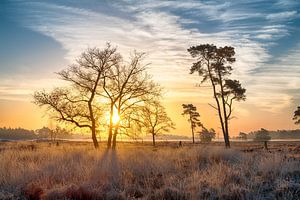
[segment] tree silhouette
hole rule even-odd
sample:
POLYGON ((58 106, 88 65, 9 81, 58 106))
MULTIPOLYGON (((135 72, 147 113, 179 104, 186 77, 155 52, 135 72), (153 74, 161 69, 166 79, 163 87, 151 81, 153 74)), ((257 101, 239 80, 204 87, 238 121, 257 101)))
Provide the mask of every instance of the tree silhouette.
POLYGON ((35 92, 34 97, 34 102, 38 105, 47 107, 52 112, 57 113, 56 118, 61 121, 66 122, 81 128, 87 128, 91 130, 93 143, 95 148, 99 147, 96 135, 96 130, 98 126, 98 123, 96 123, 103 114, 100 106, 95 97, 100 91, 101 87, 101 83, 109 70, 120 62, 120 55, 116 52, 116 48, 113 48, 108 44, 104 51, 97 48, 89 49, 81 54, 76 63, 58 73, 59 78, 69 83, 69 86, 64 88, 57 88, 50 92, 42 91, 35 92))
POLYGON ((258 131, 255 136, 254 141, 259 141, 264 142, 264 145, 265 149, 268 149, 267 143, 271 138, 269 131, 263 128, 260 128, 262 129, 258 131))
POLYGON ((211 142, 212 140, 213 139, 214 139, 216 135, 215 130, 211 128, 211 129, 208 130, 207 128, 203 127, 202 126, 202 131, 199 132, 200 136, 200 140, 203 142, 211 142))
POLYGON ((187 115, 188 117, 188 121, 190 124, 192 132, 192 136, 193 144, 195 143, 194 134, 195 128, 198 127, 203 127, 203 126, 199 119, 200 115, 197 111, 197 107, 192 104, 182 104, 182 106, 184 110, 182 114, 183 115, 187 115))
POLYGON ((192 74, 196 72, 202 77, 201 84, 205 82, 210 82, 213 91, 213 95, 216 102, 216 106, 208 104, 211 106, 216 110, 217 110, 223 134, 226 147, 230 147, 228 122, 231 118, 232 113, 233 109, 233 101, 238 101, 245 100, 245 94, 246 90, 242 87, 239 81, 230 79, 227 77, 231 74, 232 68, 231 64, 235 62, 235 57, 234 59, 235 52, 233 47, 227 46, 217 48, 215 45, 205 44, 204 45, 192 46, 188 50, 192 57, 197 58, 196 62, 191 66, 190 73, 192 74))
POLYGON ((70 135, 70 132, 66 129, 59 126, 54 127, 56 128, 50 129, 49 135, 50 133, 50 138, 53 143, 56 142, 57 142, 57 138, 60 137, 64 137, 70 135))
POLYGON ((295 120, 295 124, 300 124, 300 106, 298 106, 296 112, 295 110, 293 120, 295 120))
POLYGON ((116 147, 117 136, 120 128, 126 128, 127 117, 139 107, 143 106, 147 101, 151 101, 160 96, 161 90, 160 86, 153 81, 151 76, 146 73, 147 66, 142 63, 145 53, 135 53, 130 57, 129 62, 125 62, 116 49, 107 44, 107 46, 103 51, 97 48, 89 49, 80 56, 75 64, 60 72, 58 74, 61 79, 70 84, 66 87, 56 88, 51 92, 41 91, 35 92, 34 97, 34 101, 37 105, 47 107, 49 111, 53 112, 58 120, 72 124, 80 128, 87 128, 91 130, 94 145, 97 149, 98 143, 96 133, 105 120, 102 120, 104 112, 108 110, 110 116, 109 123, 107 148, 116 147), (113 122, 114 111, 118 113, 120 120, 113 122), (109 105, 107 109, 107 99, 109 105))
MULTIPOLYGON (((137 53, 135 52, 132 56, 129 64, 125 65, 117 65, 112 68, 109 75, 110 79, 108 85, 105 89, 106 94, 115 97, 111 99, 111 106, 113 105, 117 111, 118 115, 122 119, 114 125, 114 129, 112 137, 112 147, 115 148, 116 146, 117 136, 120 128, 125 128, 123 121, 126 121, 125 118, 129 116, 129 113, 133 112, 146 103, 160 96, 161 90, 160 86, 152 81, 152 77, 146 73, 147 66, 142 63, 145 53, 137 53)), ((112 114, 113 107, 111 107, 110 109, 112 114)), ((110 135, 113 132, 109 132, 110 135)), ((110 144, 108 141, 108 147, 110 144)))
POLYGON ((243 132, 240 132, 238 138, 239 139, 243 140, 247 140, 247 134, 243 132))
POLYGON ((153 146, 155 146, 155 137, 160 134, 164 132, 169 132, 170 130, 175 128, 175 125, 172 121, 168 116, 166 112, 164 107, 162 106, 160 102, 156 101, 152 101, 154 102, 148 103, 142 108, 141 118, 142 119, 138 121, 141 122, 147 133, 148 133, 152 134, 153 146))

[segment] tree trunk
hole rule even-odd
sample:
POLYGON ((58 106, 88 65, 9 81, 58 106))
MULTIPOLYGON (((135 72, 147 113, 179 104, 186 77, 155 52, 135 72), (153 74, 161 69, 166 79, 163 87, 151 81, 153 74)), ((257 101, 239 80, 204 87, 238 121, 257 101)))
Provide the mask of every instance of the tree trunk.
POLYGON ((226 148, 230 148, 229 134, 228 127, 228 121, 226 109, 226 105, 224 97, 224 91, 223 86, 221 73, 219 72, 218 74, 219 76, 221 92, 221 96, 223 109, 224 120, 225 132, 224 136, 225 144, 226 148))
POLYGON ((90 115, 91 120, 92 124, 91 129, 92 133, 92 137, 93 143, 95 148, 98 148, 99 146, 96 136, 96 123, 93 112, 92 108, 92 104, 91 103, 93 98, 91 98, 89 102, 88 103, 88 104, 90 115))
POLYGON ((230 148, 230 144, 229 135, 227 131, 226 132, 226 137, 224 138, 225 142, 225 146, 226 148, 230 148))
POLYGON ((153 131, 152 133, 153 145, 154 147, 156 145, 155 140, 155 135, 153 131))
MULTIPOLYGON (((113 138, 113 144, 112 148, 114 149, 116 148, 117 138, 119 128, 120 124, 120 119, 116 124, 115 126, 113 138)), ((121 113, 121 109, 120 102, 121 104, 121 99, 119 99, 118 110, 118 115, 119 117, 121 113)))
POLYGON ((92 133, 92 137, 93 143, 95 148, 97 149, 99 146, 96 136, 96 121, 95 119, 93 110, 92 105, 93 99, 94 99, 97 86, 98 83, 100 78, 100 73, 98 73, 97 80, 95 81, 95 85, 94 85, 92 93, 88 102, 89 113, 92 125, 91 128, 92 133))
POLYGON ((195 143, 194 134, 194 128, 192 126, 192 137, 193 145, 195 143))
POLYGON ((267 151, 268 149, 267 141, 264 141, 264 147, 267 151))
POLYGON ((113 126, 109 125, 108 136, 107 147, 108 149, 111 148, 112 136, 112 127, 113 126))
POLYGON ((114 131, 113 137, 113 141, 112 148, 115 149, 116 148, 117 138, 118 131, 116 128, 114 131))
POLYGON ((191 127, 192 133, 192 139, 193 145, 195 143, 194 136, 194 129, 193 122, 191 117, 191 113, 190 116, 191 127))
POLYGON ((115 126, 113 137, 113 141, 112 148, 115 149, 116 147, 117 142, 117 138, 119 126, 119 121, 115 126))
POLYGON ((222 118, 221 108, 219 100, 217 96, 216 87, 214 82, 213 79, 211 72, 209 61, 208 62, 207 66, 209 74, 209 75, 211 82, 211 83, 213 87, 213 92, 215 100, 217 104, 217 108, 220 121, 222 130, 225 143, 225 145, 226 147, 228 143, 226 137, 227 139, 226 131, 224 127, 223 116, 222 118))
POLYGON ((113 124, 113 108, 114 104, 111 104, 110 113, 110 120, 109 124, 108 137, 107 148, 111 148, 112 144, 111 145, 112 140, 113 132, 112 134, 113 124))
POLYGON ((96 136, 96 132, 95 123, 93 120, 92 125, 92 138, 94 146, 96 149, 100 147, 99 146, 96 136))

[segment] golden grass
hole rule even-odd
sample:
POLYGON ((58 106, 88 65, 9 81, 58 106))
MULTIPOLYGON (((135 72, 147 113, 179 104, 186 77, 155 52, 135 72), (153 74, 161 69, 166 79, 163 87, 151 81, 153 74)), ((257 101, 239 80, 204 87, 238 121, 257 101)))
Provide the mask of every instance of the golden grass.
POLYGON ((145 199, 251 199, 300 199, 300 153, 298 143, 286 147, 282 144, 270 146, 271 152, 258 149, 259 145, 240 145, 230 149, 225 149, 221 146, 215 144, 209 145, 202 144, 193 146, 187 145, 181 148, 175 148, 176 145, 162 146, 156 149, 146 145, 123 144, 119 146, 117 150, 95 150, 90 143, 66 143, 56 146, 45 143, 25 142, 16 142, 14 143, 0 143, 0 199, 16 199, 20 198, 35 199, 132 199, 136 198, 145 199), (255 151, 248 151, 253 147, 255 151))

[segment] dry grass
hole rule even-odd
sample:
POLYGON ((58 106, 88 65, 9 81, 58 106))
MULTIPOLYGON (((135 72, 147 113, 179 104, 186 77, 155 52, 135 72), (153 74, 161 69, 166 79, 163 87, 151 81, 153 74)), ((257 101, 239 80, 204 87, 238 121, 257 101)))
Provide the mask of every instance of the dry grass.
POLYGON ((0 143, 0 199, 113 199, 164 199, 168 200, 185 199, 270 199, 300 199, 300 153, 298 145, 288 146, 281 145, 271 146, 271 152, 259 149, 247 151, 252 148, 249 144, 230 149, 225 149, 217 145, 201 145, 178 148, 167 146, 154 149, 149 146, 138 146, 126 143, 115 151, 94 150, 91 144, 78 143, 64 144, 57 146, 51 146, 45 143, 20 143, 0 143))

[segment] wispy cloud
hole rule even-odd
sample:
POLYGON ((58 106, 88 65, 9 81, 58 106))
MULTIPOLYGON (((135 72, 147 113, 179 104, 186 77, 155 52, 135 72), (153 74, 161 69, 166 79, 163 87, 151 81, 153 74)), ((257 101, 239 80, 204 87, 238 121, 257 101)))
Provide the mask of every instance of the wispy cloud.
MULTIPOLYGON (((289 52, 287 56, 291 62, 281 61, 276 65, 265 64, 273 59, 269 49, 276 45, 276 41, 289 35, 289 25, 285 22, 298 18, 298 13, 293 10, 276 11, 259 9, 249 1, 239 3, 234 1, 227 3, 216 1, 209 2, 191 1, 155 1, 120 1, 114 3, 107 12, 97 12, 91 9, 86 9, 50 3, 32 2, 16 2, 14 8, 21 17, 16 20, 21 22, 24 26, 48 36, 59 42, 67 52, 66 58, 71 62, 87 47, 98 46, 103 46, 105 42, 110 41, 118 46, 121 52, 126 55, 134 49, 149 53, 147 62, 151 62, 151 72, 158 81, 170 92, 169 97, 175 99, 185 98, 189 95, 195 98, 207 98, 208 93, 203 89, 204 93, 194 93, 199 88, 191 89, 197 81, 187 73, 192 60, 186 51, 189 46, 204 43, 213 43, 219 46, 230 45, 236 47, 237 59, 234 75, 239 78, 248 90, 248 101, 261 108, 274 111, 282 109, 290 104, 292 97, 290 93, 283 88, 284 83, 299 89, 299 74, 292 74, 281 69, 282 63, 288 69, 293 68, 298 50, 294 52, 289 52), (121 9, 125 16, 113 15, 121 9), (276 74, 280 74, 282 78, 276 78, 276 74), (273 109, 275 104, 277 109, 273 109)), ((283 2, 278 2, 273 5, 280 6, 283 2)), ((259 5, 264 1, 255 1, 259 5)))
POLYGON ((292 101, 296 100, 300 102, 300 96, 294 93, 290 93, 291 90, 299 90, 300 86, 300 43, 295 47, 277 58, 272 58, 276 60, 271 64, 264 64, 264 66, 256 68, 248 77, 252 77, 248 84, 254 94, 251 93, 252 98, 250 98, 251 103, 265 109, 266 110, 276 112, 281 112, 285 108, 291 105, 292 101))
POLYGON ((298 5, 299 5, 299 2, 296 0, 278 0, 276 3, 277 6, 287 8, 291 8, 291 7, 293 8, 298 5))
POLYGON ((296 18, 298 15, 297 11, 293 10, 295 11, 287 11, 275 13, 270 14, 266 16, 266 20, 267 19, 271 21, 284 21, 296 18))

